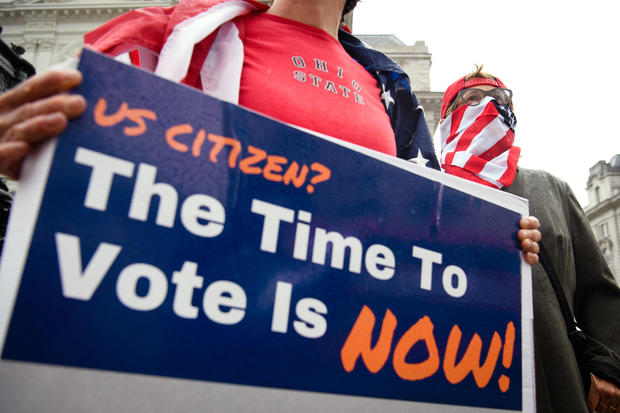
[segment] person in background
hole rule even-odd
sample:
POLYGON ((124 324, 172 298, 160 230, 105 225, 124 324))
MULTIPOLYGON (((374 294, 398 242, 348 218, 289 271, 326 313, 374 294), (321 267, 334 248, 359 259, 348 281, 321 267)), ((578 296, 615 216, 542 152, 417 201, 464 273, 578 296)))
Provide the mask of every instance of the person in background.
MULTIPOLYGON (((513 112, 512 93, 497 77, 483 73, 481 65, 473 72, 455 82, 445 91, 442 103, 439 130, 441 149, 440 159, 442 167, 447 173, 494 188, 529 199, 530 213, 541 220, 542 243, 570 308, 580 328, 603 346, 609 357, 597 361, 612 369, 620 348, 620 290, 616 283, 597 244, 585 215, 568 185, 545 171, 527 169, 518 167, 520 148, 514 145, 516 118, 513 112)), ((620 388, 607 377, 597 377, 598 371, 590 371, 591 384, 586 394, 587 380, 582 379, 560 306, 549 278, 542 265, 533 265, 534 332, 537 412, 585 412, 614 413, 620 404, 620 388)))

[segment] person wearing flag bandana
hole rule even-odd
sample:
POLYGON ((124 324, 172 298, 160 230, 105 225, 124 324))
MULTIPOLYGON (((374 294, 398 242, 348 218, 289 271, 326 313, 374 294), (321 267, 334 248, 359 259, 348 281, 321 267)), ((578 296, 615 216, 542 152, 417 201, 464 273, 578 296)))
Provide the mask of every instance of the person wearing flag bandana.
POLYGON ((615 382, 619 376, 609 372, 617 371, 617 362, 620 351, 620 324, 616 321, 620 316, 620 289, 616 283, 597 244, 585 215, 568 185, 545 171, 527 169, 518 167, 520 148, 514 145, 516 118, 513 112, 512 93, 499 78, 482 72, 481 65, 473 72, 450 85, 444 93, 441 109, 441 120, 438 130, 441 147, 440 157, 442 168, 448 173, 487 186, 505 191, 529 199, 530 213, 541 219, 542 244, 562 290, 579 326, 605 355, 593 360, 588 360, 586 364, 597 365, 600 370, 580 371, 574 350, 570 343, 560 304, 552 286, 553 281, 540 264, 533 266, 534 333, 537 412, 584 412, 614 413, 620 404, 620 383, 615 382))

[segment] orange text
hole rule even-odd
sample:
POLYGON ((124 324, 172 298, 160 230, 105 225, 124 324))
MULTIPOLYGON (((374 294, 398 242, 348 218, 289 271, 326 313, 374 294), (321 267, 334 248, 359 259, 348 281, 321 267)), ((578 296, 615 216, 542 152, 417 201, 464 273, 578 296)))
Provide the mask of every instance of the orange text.
MULTIPOLYGON (((229 168, 238 168, 242 173, 250 175, 262 175, 267 181, 278 182, 298 188, 304 187, 308 193, 313 193, 317 185, 330 179, 332 171, 322 163, 314 162, 308 165, 289 160, 287 157, 268 153, 263 149, 250 145, 244 149, 241 142, 232 138, 209 133, 202 129, 196 130, 188 123, 172 126, 165 131, 165 141, 170 148, 178 152, 189 153, 195 157, 200 157, 204 150, 212 163, 218 163, 221 159, 226 162, 229 168)), ((104 127, 111 127, 125 121, 130 122, 122 129, 125 135, 134 137, 146 133, 147 129, 146 120, 157 121, 157 115, 151 110, 135 108, 130 108, 126 102, 122 102, 119 108, 113 113, 105 113, 108 109, 107 100, 100 98, 94 108, 94 119, 97 125, 104 127)))
MULTIPOLYGON (((503 344, 498 332, 493 333, 488 351, 484 360, 481 364, 482 340, 477 333, 473 335, 461 359, 457 361, 457 354, 461 345, 462 333, 458 325, 454 325, 450 331, 442 362, 439 350, 434 334, 434 326, 429 316, 423 316, 406 331, 397 341, 392 356, 392 365, 397 376, 404 380, 413 381, 422 380, 432 376, 441 368, 447 380, 453 384, 460 383, 471 373, 477 386, 482 389, 488 385, 495 370, 501 352, 502 354, 502 364, 507 370, 511 365, 514 351, 515 329, 513 321, 507 324, 503 344), (414 346, 419 343, 426 347, 428 355, 424 361, 411 363, 405 360, 414 346)), ((373 348, 372 335, 376 319, 372 310, 364 305, 341 350, 341 361, 345 371, 352 372, 359 358, 371 373, 376 373, 383 369, 390 356, 397 320, 394 314, 388 308, 381 324, 380 335, 373 348)), ((498 386, 503 393, 510 388, 510 379, 503 373, 498 380, 498 386)))
POLYGON ((130 126, 125 126, 123 130, 124 134, 128 136, 136 136, 144 134, 147 129, 145 119, 154 121, 157 120, 157 116, 153 111, 145 109, 130 109, 127 103, 123 102, 115 114, 106 115, 107 103, 104 98, 100 98, 97 103, 94 110, 94 120, 99 126, 108 127, 113 126, 126 120, 130 121, 134 125, 130 126))
POLYGON ((208 133, 201 129, 196 132, 190 124, 181 124, 170 127, 166 132, 165 139, 169 147, 176 151, 190 153, 195 157, 200 157, 204 153, 212 163, 225 162, 229 168, 237 168, 243 173, 249 175, 261 175, 267 180, 273 182, 280 182, 286 185, 292 185, 297 188, 304 186, 308 193, 313 193, 317 184, 329 180, 331 176, 331 169, 315 161, 309 165, 301 164, 295 161, 290 161, 287 157, 268 153, 263 149, 250 145, 245 148, 239 140, 215 134, 208 133))

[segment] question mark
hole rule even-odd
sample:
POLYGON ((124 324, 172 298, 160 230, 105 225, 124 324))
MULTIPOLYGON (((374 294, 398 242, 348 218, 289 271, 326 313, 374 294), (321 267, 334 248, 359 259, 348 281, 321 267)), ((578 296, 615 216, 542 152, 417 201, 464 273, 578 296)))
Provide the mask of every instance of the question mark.
POLYGON ((310 169, 313 171, 318 172, 318 175, 313 176, 310 181, 311 184, 307 185, 306 189, 308 193, 313 193, 315 189, 313 185, 329 180, 331 176, 331 170, 325 166, 319 163, 315 162, 316 163, 311 164, 310 169))

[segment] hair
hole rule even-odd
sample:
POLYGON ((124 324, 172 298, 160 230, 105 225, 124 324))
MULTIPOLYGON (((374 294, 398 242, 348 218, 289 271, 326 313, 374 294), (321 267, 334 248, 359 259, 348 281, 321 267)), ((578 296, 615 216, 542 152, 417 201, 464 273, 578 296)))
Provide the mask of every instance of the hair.
POLYGON ((343 16, 351 12, 356 6, 359 0, 347 0, 345 4, 343 12, 343 16))
POLYGON ((483 65, 477 66, 479 65, 475 65, 475 70, 469 74, 464 77, 464 81, 467 81, 476 78, 483 78, 496 80, 496 77, 490 74, 482 72, 483 66, 483 65))
MULTIPOLYGON (((475 64, 475 70, 470 73, 464 77, 464 81, 468 81, 472 79, 478 78, 482 78, 496 80, 496 77, 488 73, 482 72, 483 64, 479 65, 475 64)), ((446 117, 450 113, 456 109, 458 94, 447 108, 446 113, 446 117)), ((512 101, 508 104, 512 111, 513 109, 513 105, 512 101)))

